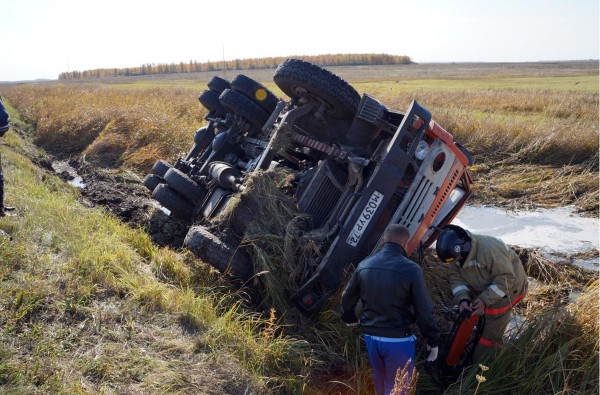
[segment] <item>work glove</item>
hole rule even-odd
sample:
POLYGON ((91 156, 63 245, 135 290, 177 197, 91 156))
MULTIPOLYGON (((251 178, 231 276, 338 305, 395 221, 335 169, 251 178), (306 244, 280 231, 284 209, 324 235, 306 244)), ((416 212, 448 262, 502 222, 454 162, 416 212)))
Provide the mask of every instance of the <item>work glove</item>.
POLYGON ((429 351, 430 352, 427 358, 428 363, 429 362, 433 362, 437 359, 438 355, 438 347, 433 347, 433 348, 428 345, 427 346, 427 351, 429 351))

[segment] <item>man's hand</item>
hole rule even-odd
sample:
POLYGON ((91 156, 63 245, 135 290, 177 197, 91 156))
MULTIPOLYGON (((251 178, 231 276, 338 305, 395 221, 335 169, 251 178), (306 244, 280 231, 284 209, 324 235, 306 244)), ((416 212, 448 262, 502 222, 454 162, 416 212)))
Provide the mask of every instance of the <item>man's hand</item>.
POLYGON ((428 354, 427 360, 428 362, 432 362, 436 360, 438 355, 438 347, 435 347, 431 348, 431 347, 427 345, 427 350, 430 351, 429 356, 428 354))
POLYGON ((459 307, 459 312, 461 312, 461 313, 465 310, 471 311, 473 310, 470 305, 470 301, 466 300, 464 300, 460 302, 459 307))
POLYGON ((480 315, 483 315, 485 310, 485 304, 481 299, 477 298, 471 305, 472 309, 471 308, 472 314, 480 315))

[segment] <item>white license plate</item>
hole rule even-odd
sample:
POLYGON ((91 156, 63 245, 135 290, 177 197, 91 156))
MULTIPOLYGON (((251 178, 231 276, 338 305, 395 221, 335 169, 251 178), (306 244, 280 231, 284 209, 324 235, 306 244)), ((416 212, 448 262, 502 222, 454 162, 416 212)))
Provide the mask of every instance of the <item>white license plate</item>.
POLYGON ((374 191, 355 224, 346 241, 350 245, 354 247, 358 244, 366 228, 370 222, 383 199, 384 195, 378 191, 374 191))

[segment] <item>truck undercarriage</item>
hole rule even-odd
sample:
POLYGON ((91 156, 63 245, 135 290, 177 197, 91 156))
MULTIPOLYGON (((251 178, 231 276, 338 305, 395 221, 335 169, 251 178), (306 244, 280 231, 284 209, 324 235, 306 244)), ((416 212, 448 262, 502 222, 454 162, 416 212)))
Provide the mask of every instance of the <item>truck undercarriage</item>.
POLYGON ((291 291, 291 301, 304 315, 313 316, 338 289, 348 269, 376 250, 385 227, 392 223, 405 225, 411 234, 407 254, 428 247, 434 242, 438 230, 454 218, 471 194, 471 180, 466 170, 473 158, 451 135, 433 120, 430 112, 413 100, 404 113, 392 110, 367 93, 361 96, 345 80, 318 66, 298 59, 288 59, 278 66, 274 76, 275 83, 291 99, 282 101, 261 84, 241 74, 230 82, 214 77, 198 99, 210 111, 206 117, 208 124, 197 131, 191 150, 172 165, 159 160, 144 181, 154 198, 173 214, 192 223, 184 244, 200 258, 220 270, 244 279, 252 278, 255 271, 250 257, 239 244, 246 224, 238 224, 237 229, 225 231, 210 225, 246 189, 250 178, 256 174, 284 169, 290 175, 292 187, 287 191, 295 200, 298 210, 307 219, 299 242, 315 242, 319 250, 304 262, 295 262, 307 268, 298 288, 291 291))

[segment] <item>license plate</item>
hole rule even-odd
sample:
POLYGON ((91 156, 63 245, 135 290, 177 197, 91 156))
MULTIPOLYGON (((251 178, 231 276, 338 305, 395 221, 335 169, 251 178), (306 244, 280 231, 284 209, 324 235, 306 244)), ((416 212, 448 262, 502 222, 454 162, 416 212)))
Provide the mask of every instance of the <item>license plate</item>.
POLYGON ((378 191, 374 191, 355 224, 346 241, 350 246, 356 247, 360 240, 366 228, 370 222, 383 199, 384 195, 378 191))

